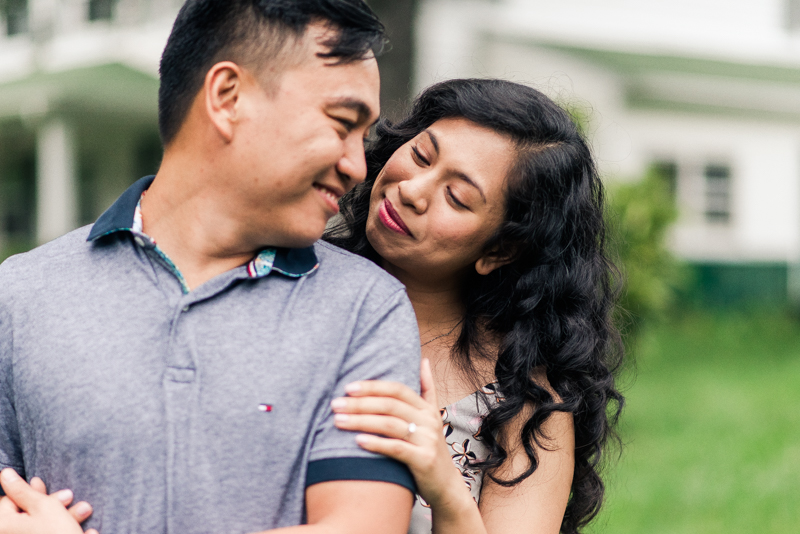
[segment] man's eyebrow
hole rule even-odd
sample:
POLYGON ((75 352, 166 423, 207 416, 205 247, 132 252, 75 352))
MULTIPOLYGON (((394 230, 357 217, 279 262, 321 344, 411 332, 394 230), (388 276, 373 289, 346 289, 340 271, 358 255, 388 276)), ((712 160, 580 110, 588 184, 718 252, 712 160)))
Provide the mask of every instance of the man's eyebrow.
MULTIPOLYGON (((367 122, 373 115, 372 109, 363 101, 359 99, 350 97, 344 97, 333 101, 330 105, 333 107, 343 107, 358 112, 358 122, 367 122)), ((376 123, 378 119, 376 119, 369 125, 372 125, 376 123)))
MULTIPOLYGON (((457 171, 453 173, 456 177, 469 184, 477 190, 482 198, 484 204, 488 201, 481 187, 472 179, 466 174, 462 172, 457 171)), ((427 134, 432 144, 437 155, 439 154, 440 148, 438 140, 436 136, 433 132, 429 130, 425 130, 424 134, 427 134)))

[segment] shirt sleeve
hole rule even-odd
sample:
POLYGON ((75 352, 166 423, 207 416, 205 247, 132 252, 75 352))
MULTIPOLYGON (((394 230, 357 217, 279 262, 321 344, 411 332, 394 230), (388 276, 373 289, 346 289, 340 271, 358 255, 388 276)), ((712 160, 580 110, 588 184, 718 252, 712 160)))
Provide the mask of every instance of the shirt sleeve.
MULTIPOLYGON (((20 437, 15 408, 13 402, 13 378, 12 367, 13 345, 13 333, 11 317, 0 301, 0 469, 11 467, 24 477, 23 461, 20 442, 20 437)), ((0 487, 0 496, 5 494, 0 487)))
MULTIPOLYGON (((404 383, 419 393, 419 372, 420 354, 419 337, 415 315, 405 291, 401 289, 377 306, 370 305, 369 300, 363 305, 345 358, 340 369, 333 395, 337 397, 345 395, 344 387, 351 382, 362 380, 384 380, 404 383)), ((332 410, 328 409, 317 427, 310 455, 306 481, 306 486, 321 482, 336 480, 368 480, 395 483, 415 491, 413 478, 405 465, 388 458, 363 450, 355 442, 355 433, 340 430, 334 426, 332 410)))

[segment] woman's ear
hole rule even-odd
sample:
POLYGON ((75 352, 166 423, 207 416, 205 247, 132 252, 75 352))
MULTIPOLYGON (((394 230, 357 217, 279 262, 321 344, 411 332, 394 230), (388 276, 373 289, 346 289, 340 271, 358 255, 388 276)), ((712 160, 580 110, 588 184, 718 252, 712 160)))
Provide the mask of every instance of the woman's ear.
POLYGON ((234 125, 238 117, 238 105, 242 89, 243 73, 241 67, 230 61, 224 61, 214 65, 207 73, 204 84, 206 111, 212 124, 225 141, 229 142, 233 139, 234 125))
POLYGON ((489 274, 496 269, 510 263, 514 259, 510 256, 496 254, 498 252, 491 252, 485 254, 475 262, 475 268, 477 273, 484 276, 489 274))

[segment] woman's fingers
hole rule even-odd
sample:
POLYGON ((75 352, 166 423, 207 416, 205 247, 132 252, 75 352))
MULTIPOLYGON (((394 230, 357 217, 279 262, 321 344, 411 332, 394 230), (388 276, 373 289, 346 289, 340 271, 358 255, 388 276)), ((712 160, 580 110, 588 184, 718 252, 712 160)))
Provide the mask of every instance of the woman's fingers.
MULTIPOLYGON (((51 496, 57 499, 60 503, 66 507, 70 505, 74 499, 74 495, 72 491, 68 489, 64 489, 51 494, 51 496)), ((43 480, 38 477, 33 477, 30 482, 30 487, 41 494, 47 495, 47 489, 43 480)))
POLYGON ((52 496, 56 498, 61 504, 65 506, 69 506, 72 502, 74 497, 72 490, 64 489, 66 490, 61 490, 52 494, 52 496))
MULTIPOLYGON (((4 469, 0 474, 0 484, 8 497, 0 499, 0 512, 8 511, 13 507, 16 512, 22 511, 30 513, 35 509, 40 510, 54 510, 50 507, 55 504, 51 498, 58 502, 65 507, 73 501, 73 492, 67 489, 56 492, 50 496, 46 496, 46 488, 41 479, 35 478, 29 484, 12 469, 4 469)), ((80 502, 68 509, 69 515, 80 524, 92 515, 92 508, 87 502, 80 502)))
POLYGON ((413 470, 416 462, 419 458, 419 448, 403 440, 386 438, 364 434, 356 436, 357 443, 365 450, 386 456, 406 464, 413 470))
POLYGON ((70 514, 78 523, 82 523, 88 519, 92 514, 93 510, 91 506, 86 501, 81 501, 68 509, 70 514))
POLYGON ((20 509, 16 505, 9 497, 0 497, 0 517, 7 515, 19 513, 20 509))
POLYGON ((7 468, 0 471, 0 485, 7 496, 23 511, 28 512, 38 503, 47 497, 33 489, 23 478, 18 475, 14 469, 7 468))
POLYGON ((419 408, 423 407, 425 402, 416 392, 404 384, 396 382, 377 380, 371 381, 360 381, 349 384, 344 388, 349 397, 381 397, 394 398, 419 408))
POLYGON ((423 358, 421 361, 420 372, 421 392, 421 396, 430 406, 438 407, 438 403, 436 393, 435 384, 432 373, 430 362, 429 358, 423 358))
POLYGON ((41 478, 37 477, 33 477, 30 482, 31 487, 38 492, 47 495, 47 489, 45 484, 41 478))
POLYGON ((376 434, 390 438, 403 439, 414 443, 413 436, 428 433, 435 437, 435 432, 431 433, 426 431, 423 426, 414 426, 414 432, 409 432, 410 424, 408 421, 392 416, 374 415, 365 415, 337 414, 334 419, 337 427, 344 430, 376 434))
POLYGON ((348 397, 345 397, 332 400, 331 406, 334 413, 365 414, 374 414, 395 416, 408 422, 423 423, 428 419, 434 416, 429 406, 425 403, 426 410, 421 410, 407 403, 393 398, 383 397, 362 397, 358 398, 348 397))

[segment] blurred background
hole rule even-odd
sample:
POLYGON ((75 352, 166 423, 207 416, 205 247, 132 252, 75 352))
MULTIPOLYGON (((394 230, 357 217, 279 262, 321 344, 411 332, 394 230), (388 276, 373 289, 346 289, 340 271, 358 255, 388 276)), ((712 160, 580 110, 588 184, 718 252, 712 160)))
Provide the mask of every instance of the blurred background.
MULTIPOLYGON (((620 316, 630 357, 621 382, 629 401, 620 428, 624 444, 621 456, 609 455, 607 504, 589 531, 601 533, 796 533, 800 520, 800 0, 370 0, 388 28, 394 47, 381 58, 384 115, 399 118, 413 95, 432 83, 454 77, 500 77, 532 85, 550 95, 569 111, 591 141, 608 189, 611 246, 627 277, 620 316)), ((0 260, 95 220, 132 181, 157 170, 162 153, 157 130, 158 59, 182 0, 0 0, 0 260)))

